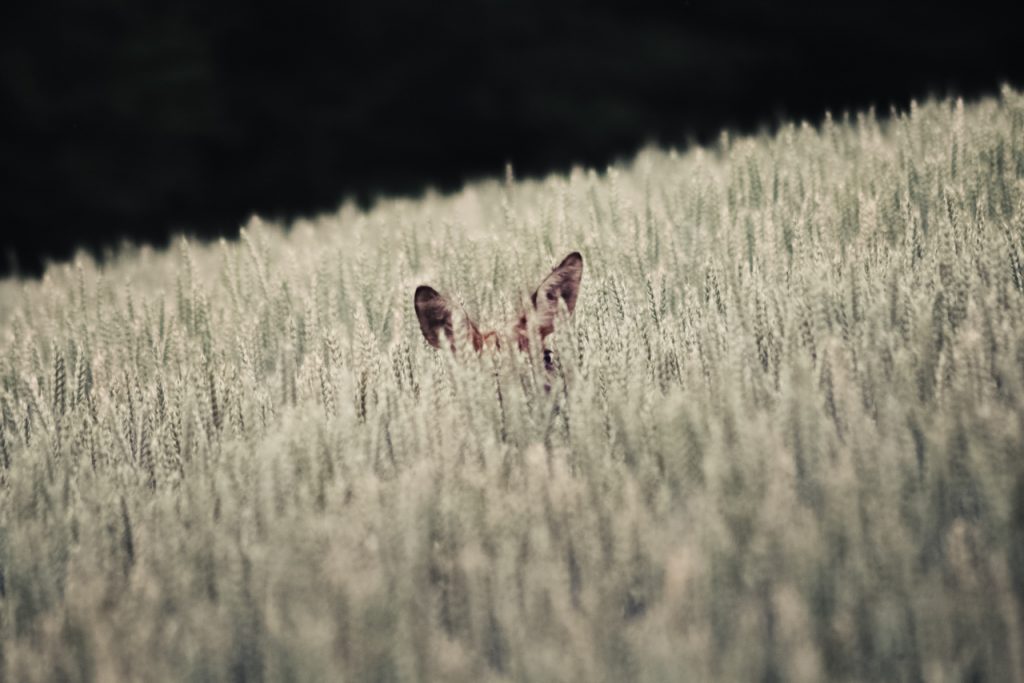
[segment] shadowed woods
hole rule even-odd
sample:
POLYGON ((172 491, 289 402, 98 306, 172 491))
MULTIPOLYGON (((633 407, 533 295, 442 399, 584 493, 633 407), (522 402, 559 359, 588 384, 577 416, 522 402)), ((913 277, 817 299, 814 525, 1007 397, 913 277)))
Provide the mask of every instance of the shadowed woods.
POLYGON ((920 0, 896 2, 819 3, 746 0, 624 3, 450 0, 437 6, 410 1, 264 3, 230 0, 140 4, 134 0, 6 2, 0 22, 0 113, 4 120, 0 189, 3 199, 0 275, 19 263, 21 273, 39 275, 45 259, 68 259, 78 248, 102 255, 123 240, 164 245, 178 231, 206 238, 232 237, 252 213, 285 221, 333 210, 350 198, 366 208, 390 195, 421 196, 430 189, 456 193, 465 181, 498 176, 507 162, 524 178, 569 171, 574 165, 601 169, 652 142, 662 146, 713 142, 723 130, 750 132, 803 119, 819 124, 829 109, 836 117, 874 104, 881 115, 916 98, 953 93, 969 97, 995 94, 1002 79, 1020 84, 1024 68, 1013 4, 983 0, 940 6, 920 0))

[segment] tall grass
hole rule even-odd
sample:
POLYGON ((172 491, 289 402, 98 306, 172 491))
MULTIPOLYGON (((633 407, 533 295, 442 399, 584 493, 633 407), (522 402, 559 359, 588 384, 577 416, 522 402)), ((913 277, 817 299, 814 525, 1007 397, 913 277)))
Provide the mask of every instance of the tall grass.
POLYGON ((352 208, 284 229, 252 219, 237 242, 181 242, 169 252, 127 248, 102 267, 85 257, 49 269, 41 282, 5 281, 0 290, 0 679, 14 681, 335 681, 1024 680, 1024 96, 1007 88, 997 100, 927 102, 879 121, 871 111, 818 126, 787 125, 771 136, 732 138, 684 154, 647 150, 628 165, 531 181, 480 182, 453 196, 384 201, 369 213, 352 208), (587 262, 576 313, 552 338, 560 369, 549 393, 539 360, 513 352, 455 358, 424 343, 411 306, 414 286, 431 282, 484 324, 512 321, 520 297, 573 248, 587 262))

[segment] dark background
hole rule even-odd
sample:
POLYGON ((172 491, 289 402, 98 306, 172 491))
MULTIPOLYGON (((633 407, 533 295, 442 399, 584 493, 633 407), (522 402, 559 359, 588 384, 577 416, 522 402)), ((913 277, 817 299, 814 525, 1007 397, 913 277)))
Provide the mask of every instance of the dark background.
POLYGON ((381 194, 415 194, 430 186, 449 191, 476 177, 500 175, 509 161, 520 176, 566 169, 575 163, 601 167, 651 141, 674 145, 713 139, 724 126, 748 131, 792 117, 819 121, 827 107, 837 113, 876 104, 880 113, 930 94, 989 95, 1003 82, 1024 83, 1018 19, 996 3, 882 3, 683 2, 672 5, 480 0, 325 2, 146 2, 142 0, 91 0, 80 2, 18 4, 0 10, 0 232, 0 272, 37 273, 44 259, 65 258, 81 245, 101 252, 123 238, 164 244, 171 231, 231 236, 252 212, 283 219, 334 209, 349 196, 366 205, 381 194))

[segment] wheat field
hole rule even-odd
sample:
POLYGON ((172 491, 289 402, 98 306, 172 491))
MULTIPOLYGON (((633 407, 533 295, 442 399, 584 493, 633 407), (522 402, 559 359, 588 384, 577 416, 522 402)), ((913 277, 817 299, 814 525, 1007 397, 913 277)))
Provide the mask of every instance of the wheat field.
POLYGON ((86 255, 49 267, 41 281, 5 280, 0 292, 0 681, 1024 681, 1024 96, 1006 86, 1000 96, 972 102, 932 100, 880 117, 868 111, 678 151, 648 150, 603 172, 581 169, 535 181, 478 181, 455 195, 382 200, 369 212, 353 207, 287 227, 251 220, 236 240, 208 243, 179 239, 170 250, 125 246, 101 265, 86 255), (525 294, 572 249, 583 253, 585 267, 576 311, 549 337, 558 369, 549 379, 535 353, 436 351, 423 340, 411 302, 416 285, 431 283, 486 326, 512 321, 525 294))

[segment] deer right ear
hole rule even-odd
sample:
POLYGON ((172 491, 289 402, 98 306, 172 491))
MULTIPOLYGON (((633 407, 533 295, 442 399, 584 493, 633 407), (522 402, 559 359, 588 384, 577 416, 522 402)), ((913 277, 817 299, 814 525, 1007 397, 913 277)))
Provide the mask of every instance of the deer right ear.
POLYGON ((573 252, 566 257, 543 281, 530 298, 538 318, 538 328, 542 338, 553 332, 560 299, 564 301, 569 314, 574 311, 579 291, 583 268, 583 259, 579 252, 573 252))
POLYGON ((414 297, 414 305, 422 333, 429 344, 436 348, 441 348, 440 335, 442 331, 449 339, 453 339, 453 328, 451 308, 446 299, 430 286, 421 286, 416 289, 414 297))

